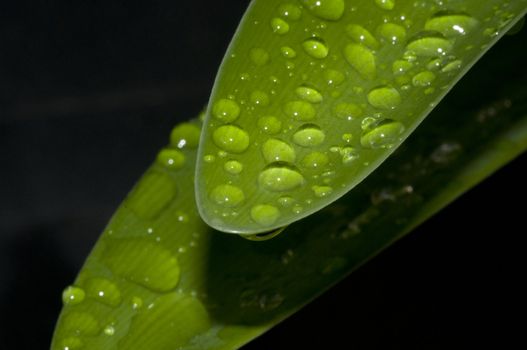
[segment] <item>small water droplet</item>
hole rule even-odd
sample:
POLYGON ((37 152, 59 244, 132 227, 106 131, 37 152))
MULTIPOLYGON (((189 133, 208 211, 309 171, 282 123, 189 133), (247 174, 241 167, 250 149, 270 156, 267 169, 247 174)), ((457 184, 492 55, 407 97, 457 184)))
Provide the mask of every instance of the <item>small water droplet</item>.
POLYGON ((108 336, 113 336, 115 333, 115 329, 114 325, 109 325, 104 328, 103 333, 108 336))
POLYGON ((368 101, 373 107, 383 109, 393 109, 400 105, 401 101, 401 97, 399 93, 395 88, 387 86, 382 86, 373 89, 368 93, 367 98, 368 101))
POLYGON ((80 338, 76 337, 70 337, 63 339, 58 342, 60 344, 58 350, 78 350, 83 348, 84 344, 80 338))
POLYGON ((280 18, 276 18, 271 19, 270 25, 273 32, 279 35, 283 35, 288 33, 290 28, 288 23, 284 20, 280 18))
POLYGON ((344 81, 345 77, 343 73, 337 70, 331 69, 329 69, 324 71, 324 78, 329 86, 337 86, 341 85, 344 81))
POLYGON ((445 38, 441 33, 437 32, 430 32, 422 32, 417 35, 411 40, 409 42, 406 48, 411 51, 418 56, 430 57, 443 56, 447 54, 451 51, 453 46, 452 42, 445 38))
POLYGON ((316 186, 312 186, 312 190, 314 193, 316 197, 321 198, 325 197, 329 195, 333 192, 333 188, 329 186, 322 186, 314 185, 316 186))
POLYGON ((272 225, 276 222, 280 215, 279 209, 274 206, 267 204, 261 204, 255 206, 251 208, 250 214, 252 219, 257 223, 263 226, 268 226, 272 225))
POLYGON ((250 54, 249 55, 252 62, 257 66, 262 66, 268 63, 269 61, 269 54, 265 49, 261 48, 254 48, 250 50, 250 54))
POLYGON ((213 104, 212 115, 217 119, 225 123, 230 123, 234 121, 239 117, 240 113, 240 108, 238 104, 234 101, 229 99, 220 99, 213 104))
POLYGON ((329 159, 327 155, 323 153, 319 152, 314 152, 307 154, 302 160, 301 165, 305 168, 312 170, 321 170, 329 164, 329 159))
POLYGON ((342 163, 345 165, 348 165, 352 163, 357 159, 359 158, 359 153, 355 148, 351 147, 343 147, 339 149, 339 153, 341 156, 342 163))
POLYGON ((371 80, 375 78, 376 74, 376 64, 375 57, 372 51, 366 47, 360 44, 348 44, 344 49, 344 56, 347 62, 365 79, 371 80))
POLYGON ((106 279, 100 278, 91 278, 86 283, 86 290, 88 297, 96 300, 104 304, 114 307, 118 306, 121 302, 121 295, 119 290, 117 286, 112 282, 106 279))
POLYGON ((414 76, 412 79, 412 84, 417 87, 423 87, 430 86, 432 83, 436 78, 435 74, 430 71, 422 71, 414 76))
POLYGON ((353 140, 353 135, 350 133, 346 133, 342 134, 342 140, 347 143, 351 143, 353 140))
POLYGON ((478 26, 478 22, 475 18, 463 13, 457 13, 449 11, 442 11, 435 14, 425 22, 425 30, 437 31, 448 37, 453 37, 467 34, 474 30, 478 26))
POLYGON ((228 152, 235 153, 243 153, 249 147, 250 139, 248 133, 239 127, 232 125, 223 125, 218 128, 214 131, 212 136, 215 144, 220 148, 228 152))
POLYGON ((282 125, 281 121, 277 118, 273 116, 263 116, 265 117, 260 117, 257 122, 257 125, 260 130, 265 133, 272 135, 279 133, 281 131, 282 125))
POLYGON ((287 143, 281 140, 277 139, 269 139, 263 144, 262 149, 262 153, 266 162, 268 163, 279 162, 279 161, 292 163, 296 160, 296 155, 294 149, 287 143))
POLYGON ((74 286, 69 286, 64 289, 64 290, 62 294, 62 300, 64 305, 75 305, 79 304, 83 302, 85 298, 85 292, 82 288, 74 286))
POLYGON ((278 12, 281 17, 288 20, 295 21, 299 20, 301 16, 302 12, 301 8, 298 6, 294 4, 290 3, 284 3, 286 4, 281 4, 278 8, 278 12))
POLYGON ((275 192, 289 191, 301 186, 304 182, 303 176, 293 167, 285 163, 273 163, 261 172, 258 179, 260 186, 270 191, 275 192))
POLYGON ((298 97, 308 102, 313 103, 319 103, 323 101, 323 97, 321 93, 319 91, 312 87, 305 85, 303 85, 297 88, 296 88, 295 92, 298 97))
POLYGON ((395 6, 395 1, 393 0, 374 0, 376 5, 380 8, 384 10, 392 10, 395 6))
POLYGON ((447 73, 459 70, 460 69, 462 65, 462 61, 460 60, 455 60, 445 65, 441 70, 441 72, 446 73, 447 73))
POLYGON ((336 117, 350 121, 357 119, 358 117, 362 116, 363 112, 362 108, 356 104, 352 103, 339 103, 334 107, 333 111, 336 117))
POLYGON ((268 106, 270 101, 268 94, 263 91, 260 90, 256 90, 251 93, 250 98, 251 102, 255 105, 260 106, 268 106))
POLYGON ((344 0, 300 0, 301 3, 315 16, 320 18, 324 20, 334 21, 338 20, 343 16, 345 8, 344 0))
POLYGON ((143 300, 139 297, 135 296, 131 298, 131 305, 133 310, 137 310, 141 308, 143 304, 143 300))
POLYGON ((238 161, 234 160, 230 160, 224 163, 224 170, 228 173, 232 175, 236 175, 240 174, 243 170, 243 164, 238 161))
POLYGON ((406 37, 406 29, 402 26, 392 23, 382 23, 377 29, 377 34, 380 36, 382 40, 390 43, 394 45, 405 41, 406 37))
POLYGON ((210 196, 213 201, 217 204, 225 207, 230 208, 238 206, 245 201, 245 197, 244 192, 239 188, 235 186, 227 184, 216 186, 213 190, 212 189, 210 196))
POLYGON ((361 138, 361 146, 368 148, 392 148, 396 142, 400 141, 401 136, 405 130, 404 124, 390 119, 385 119, 378 121, 369 124, 361 138))
POLYGON ((172 131, 170 137, 170 144, 174 147, 181 149, 187 147, 191 149, 195 149, 199 144, 201 130, 195 125, 190 123, 183 123, 176 126, 172 131))
POLYGON ((349 24, 346 28, 346 32, 349 37, 353 40, 358 43, 363 44, 371 49, 376 49, 379 47, 379 43, 375 38, 368 30, 361 26, 356 24, 349 24))
POLYGON ((158 153, 156 159, 157 163, 169 169, 177 170, 182 168, 185 163, 185 155, 177 149, 165 148, 158 153))
POLYGON ((322 59, 328 56, 329 50, 325 43, 324 43, 322 39, 313 37, 306 40, 302 43, 302 46, 304 50, 307 54, 313 58, 318 59, 322 59))
POLYGON ((296 51, 292 48, 288 46, 282 46, 280 50, 282 54, 285 58, 295 58, 297 55, 296 51))
POLYGON ((293 213, 298 214, 302 213, 303 211, 303 207, 301 205, 295 204, 297 205, 294 205, 292 209, 293 213))
POLYGON ((325 133, 317 125, 313 124, 305 124, 299 128, 299 130, 294 133, 293 137, 293 141, 298 145, 304 147, 312 147, 317 146, 323 143, 325 139, 325 133))
POLYGON ((293 198, 289 196, 282 196, 277 200, 279 204, 283 207, 290 207, 295 202, 294 198, 293 198))
POLYGON ((283 110, 286 115, 291 118, 296 120, 305 121, 314 119, 316 115, 316 111, 312 104, 301 100, 295 101, 287 102, 284 106, 283 110))

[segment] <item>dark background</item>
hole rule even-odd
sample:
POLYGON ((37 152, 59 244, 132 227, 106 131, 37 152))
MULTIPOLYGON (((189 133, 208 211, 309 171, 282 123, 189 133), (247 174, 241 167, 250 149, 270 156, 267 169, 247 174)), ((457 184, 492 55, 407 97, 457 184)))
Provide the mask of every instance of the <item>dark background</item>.
MULTIPOLYGON (((47 349, 61 304, 60 295, 63 287, 70 283, 111 214, 166 140, 171 126, 198 113, 207 101, 218 64, 248 1, 96 1, 0 1, 0 349, 47 349)), ((455 346, 480 346, 495 342, 501 347, 521 334, 512 317, 520 315, 520 281, 525 280, 520 240, 527 232, 524 221, 526 160, 524 155, 500 171, 358 271, 340 285, 275 329, 247 346, 248 350, 301 348, 316 349, 449 349, 455 346)))

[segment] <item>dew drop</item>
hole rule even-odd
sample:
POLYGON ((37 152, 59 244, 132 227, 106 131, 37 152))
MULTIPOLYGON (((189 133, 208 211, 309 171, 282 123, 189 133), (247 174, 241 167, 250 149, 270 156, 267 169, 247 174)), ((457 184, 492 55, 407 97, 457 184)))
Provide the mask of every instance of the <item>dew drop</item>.
POLYGON ((257 125, 259 129, 263 132, 267 134, 273 135, 278 133, 281 131, 282 125, 281 121, 277 118, 273 116, 263 116, 265 117, 260 117, 257 122, 257 125))
POLYGON ((213 201, 217 204, 225 207, 230 208, 238 206, 245 201, 245 197, 244 192, 236 186, 225 184, 216 187, 212 190, 210 196, 213 201))
POLYGON ((353 139, 353 135, 350 133, 344 133, 342 136, 342 140, 347 143, 351 143, 351 142, 353 139))
POLYGON ((412 79, 412 84, 417 87, 423 87, 430 86, 432 83, 436 78, 435 74, 430 71, 422 71, 414 76, 412 79))
POLYGON ((372 51, 364 46, 359 44, 348 44, 345 48, 343 53, 346 60, 363 78, 370 80, 374 79, 376 75, 376 66, 375 57, 372 51))
POLYGON ((285 58, 295 58, 297 55, 296 51, 292 48, 288 46, 282 46, 280 50, 282 54, 285 58))
POLYGON ((324 20, 335 21, 340 19, 344 15, 345 5, 344 0, 300 0, 301 3, 315 16, 320 18, 324 20))
POLYGON ((86 282, 86 292, 89 297, 102 303, 110 306, 114 307, 118 306, 121 302, 121 294, 117 286, 112 282, 106 279, 100 278, 92 278, 86 282))
POLYGON ((103 254, 103 261, 113 273, 137 284, 156 292, 167 292, 172 290, 178 285, 180 274, 180 268, 177 258, 167 249, 149 240, 137 238, 129 238, 125 239, 120 239, 106 240, 106 245, 103 254))
POLYGON ((191 149, 195 149, 199 144, 201 130, 195 125, 190 123, 182 123, 175 127, 172 131, 170 137, 170 144, 174 147, 180 148, 181 149, 187 147, 191 149))
POLYGON ((234 101, 229 99, 220 99, 213 104, 212 115, 217 119, 225 123, 230 123, 234 121, 239 117, 240 113, 240 108, 238 104, 234 101))
POLYGON ((383 86, 372 89, 368 94, 367 97, 368 102, 374 107, 382 109, 393 109, 397 107, 401 102, 401 97, 399 93, 395 88, 387 86, 383 86))
POLYGON ((345 78, 344 74, 337 70, 331 69, 329 69, 324 71, 324 78, 329 86, 338 86, 344 82, 345 78))
POLYGON ((270 191, 275 192, 289 191, 299 187, 304 183, 304 177, 293 167, 283 163, 275 163, 272 164, 261 172, 258 179, 260 186, 270 191))
POLYGON ((228 152, 235 153, 242 153, 248 148, 250 140, 248 133, 239 127, 232 125, 224 125, 217 128, 213 133, 213 140, 216 145, 220 148, 228 152))
POLYGON ((158 154, 156 159, 157 163, 169 169, 177 170, 182 168, 185 163, 185 155, 177 149, 163 148, 158 154))
POLYGON ((268 226, 272 225, 276 222, 280 215, 280 211, 277 207, 267 204, 261 204, 255 206, 251 208, 250 214, 252 219, 257 223, 263 226, 268 226))
POLYGON ((346 32, 348 36, 353 40, 358 43, 363 44, 371 49, 376 49, 379 47, 379 43, 375 38, 368 30, 361 26, 356 24, 349 24, 346 28, 346 32))
POLYGON ((137 216, 143 219, 150 220, 156 218, 168 205, 176 195, 177 189, 173 179, 168 175, 162 172, 154 171, 150 171, 145 175, 132 191, 126 200, 124 205, 131 209, 137 216))
POLYGON ((437 31, 448 37, 454 37, 468 34, 478 26, 478 21, 474 18, 466 14, 460 13, 456 13, 449 11, 442 11, 435 14, 425 22, 425 30, 437 31))
POLYGON ((131 305, 133 310, 137 310, 141 308, 143 305, 143 301, 140 297, 134 296, 131 300, 131 305))
POLYGON ((310 87, 306 85, 304 85, 297 88, 296 88, 295 92, 298 97, 308 102, 313 103, 319 103, 323 101, 323 97, 321 93, 317 90, 314 88, 310 87))
POLYGON ((446 39, 443 35, 438 32, 422 32, 409 42, 406 48, 411 51, 418 56, 433 57, 439 56, 443 56, 447 54, 451 51, 453 46, 452 42, 446 39))
POLYGON ((295 202, 294 198, 293 198, 289 196, 282 196, 276 201, 283 207, 290 207, 295 202))
POLYGON ((389 119, 385 119, 380 121, 369 124, 361 138, 361 145, 367 148, 392 148, 396 142, 398 142, 405 129, 404 125, 400 122, 389 119))
POLYGON ((103 333, 108 336, 113 336, 115 333, 115 327, 113 325, 109 325, 104 328, 103 333))
POLYGON ((322 59, 328 56, 329 50, 325 43, 320 39, 318 38, 309 38, 302 43, 302 46, 304 50, 307 54, 313 58, 318 59, 322 59))
POLYGON ((251 102, 255 105, 260 106, 268 106, 270 101, 268 94, 263 91, 260 90, 256 90, 251 93, 250 98, 251 102))
POLYGON ((398 24, 390 23, 382 23, 377 29, 377 33, 383 40, 392 44, 397 44, 405 41, 406 37, 406 29, 398 24))
POLYGON ((327 155, 323 153, 319 152, 313 152, 308 154, 302 159, 301 164, 304 168, 312 170, 320 170, 327 166, 329 163, 329 159, 327 155))
POLYGON ((314 147, 319 145, 323 143, 325 139, 325 134, 317 125, 311 124, 306 124, 301 126, 299 130, 294 133, 293 137, 293 141, 298 145, 302 147, 314 147))
POLYGON ((234 160, 230 160, 224 163, 224 170, 228 173, 232 175, 236 175, 240 174, 243 170, 243 164, 238 161, 234 160))
POLYGON ((329 186, 322 186, 314 185, 316 186, 312 186, 312 190, 314 193, 316 197, 321 198, 325 197, 329 195, 333 192, 333 188, 329 186))
POLYGON ((290 3, 286 3, 281 5, 278 7, 278 12, 281 17, 288 20, 296 21, 300 19, 302 12, 301 8, 294 4, 290 3))
POLYGON ((257 66, 262 66, 268 63, 269 61, 269 54, 265 49, 261 48, 254 48, 250 50, 250 54, 249 55, 252 62, 257 66))
POLYGON ((359 154, 357 150, 355 148, 351 147, 344 147, 339 149, 339 152, 341 156, 342 163, 346 165, 353 163, 355 160, 359 158, 359 154))
POLYGON ((294 101, 288 102, 284 105, 283 111, 288 117, 302 121, 305 121, 315 119, 316 111, 312 104, 301 100, 294 101))
POLYGON ((276 18, 271 19, 270 25, 273 32, 279 35, 283 35, 288 33, 290 28, 288 23, 282 19, 278 18, 274 17, 276 18))
POLYGON ((282 161, 292 163, 296 160, 296 155, 294 149, 287 143, 281 140, 275 139, 269 139, 263 144, 262 149, 262 153, 266 162, 269 163, 282 161))
POLYGON ((363 112, 362 108, 356 104, 352 103, 339 103, 334 107, 333 111, 336 117, 342 119, 350 121, 357 119, 358 117, 362 116, 363 112))
POLYGON ((384 10, 392 10, 395 6, 395 1, 393 0, 374 0, 376 5, 380 8, 384 10))
POLYGON ((441 72, 446 73, 447 73, 459 70, 460 69, 462 65, 462 61, 460 60, 455 60, 445 65, 441 70, 441 72))
POLYGON ((85 298, 85 292, 82 288, 74 286, 69 286, 64 289, 64 290, 62 294, 62 300, 64 305, 77 305, 83 302, 85 298))

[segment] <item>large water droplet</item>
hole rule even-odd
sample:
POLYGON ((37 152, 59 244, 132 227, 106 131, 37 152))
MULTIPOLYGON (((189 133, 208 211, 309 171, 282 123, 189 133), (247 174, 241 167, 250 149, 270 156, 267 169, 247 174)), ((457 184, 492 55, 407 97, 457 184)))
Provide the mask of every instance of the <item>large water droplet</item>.
POLYGON ((252 50, 251 48, 249 55, 252 62, 257 66, 262 66, 268 63, 269 61, 269 54, 265 49, 261 48, 253 48, 252 50))
POLYGON ((452 42, 445 38, 441 33, 437 32, 430 32, 422 32, 412 39, 408 44, 406 48, 418 56, 433 57, 439 56, 443 56, 447 54, 451 51, 453 46, 452 42))
POLYGON ((350 121, 357 119, 358 117, 362 116, 363 112, 362 108, 356 104, 352 103, 339 103, 334 107, 333 111, 336 117, 350 121))
POLYGON ((62 300, 64 305, 75 305, 79 304, 83 302, 85 298, 85 292, 82 288, 74 286, 69 286, 64 289, 64 290, 62 294, 62 300))
POLYGON ((158 292, 167 292, 172 290, 178 285, 180 274, 180 270, 177 258, 167 249, 146 239, 132 238, 127 239, 111 240, 105 240, 106 245, 103 254, 103 261, 113 273, 149 289, 158 292))
POLYGON ((329 159, 327 155, 323 153, 319 152, 312 152, 305 156, 302 160, 301 165, 305 168, 313 170, 320 170, 327 166, 329 162, 329 159))
POLYGON ((228 173, 232 175, 236 175, 240 174, 243 170, 243 164, 238 161, 234 160, 230 160, 224 163, 224 170, 228 173))
POLYGON ((263 116, 265 117, 260 117, 257 122, 257 125, 260 130, 268 134, 273 135, 278 133, 281 131, 282 125, 281 121, 277 118, 273 116, 263 116))
POLYGON ((112 282, 106 279, 100 278, 92 278, 86 282, 86 289, 87 295, 91 298, 96 300, 104 304, 114 307, 118 306, 121 302, 121 294, 117 286, 112 282))
POLYGON ((317 146, 323 143, 325 139, 325 135, 323 131, 316 125, 312 124, 307 124, 302 126, 299 130, 294 133, 293 137, 293 141, 298 145, 304 147, 312 147, 317 146))
POLYGON ((388 42, 392 44, 397 44, 405 41, 406 37, 406 32, 405 28, 397 24, 391 23, 382 23, 377 29, 377 33, 382 39, 384 41, 388 42))
POLYGON ((343 14, 345 9, 345 5, 344 0, 299 0, 313 15, 325 20, 335 21, 341 18, 343 14))
POLYGON ((401 102, 401 97, 399 93, 395 88, 387 86, 383 86, 381 87, 375 88, 370 91, 367 96, 368 102, 374 107, 382 109, 393 109, 398 106, 401 102))
POLYGON ((379 47, 379 43, 375 38, 368 30, 361 26, 356 24, 349 24, 346 28, 346 32, 348 36, 356 42, 363 44, 372 49, 376 49, 379 47))
POLYGON ((405 129, 404 125, 400 122, 389 119, 385 119, 380 121, 372 123, 366 129, 361 138, 361 145, 367 148, 392 148, 396 142, 398 142, 405 129))
POLYGON ((210 196, 213 201, 219 205, 230 208, 235 207, 241 204, 245 199, 243 191, 239 188, 235 186, 227 184, 223 184, 225 185, 220 185, 214 188, 211 193, 210 196))
POLYGON ((170 144, 174 147, 180 148, 180 149, 188 147, 188 148, 195 149, 199 144, 201 130, 195 125, 190 123, 182 123, 175 127, 172 131, 170 137, 170 144))
POLYGON ((158 154, 156 159, 157 163, 169 169, 177 170, 182 168, 185 163, 185 155, 177 149, 163 148, 158 154))
POLYGON ((156 218, 168 205, 172 201, 176 194, 177 189, 173 179, 168 175, 162 172, 150 171, 145 175, 132 191, 125 202, 125 206, 129 207, 137 216, 143 219, 150 220, 156 218))
POLYGON ((442 11, 435 14, 425 22, 425 29, 439 32, 448 37, 453 37, 468 34, 478 26, 478 21, 474 18, 466 14, 447 11, 442 11))
POLYGON ((301 186, 303 184, 304 180, 303 176, 293 167, 284 163, 276 163, 272 164, 261 172, 258 179, 260 186, 261 186, 270 191, 275 192, 289 191, 301 186))
POLYGON ((268 226, 272 225, 276 222, 280 215, 279 209, 274 206, 267 204, 261 204, 255 206, 251 208, 250 214, 252 219, 257 223, 263 226, 268 226))
POLYGON ((298 97, 308 102, 313 103, 318 103, 322 102, 323 98, 322 94, 317 90, 315 88, 305 85, 299 86, 301 87, 296 88, 295 92, 298 97))
POLYGON ((279 35, 283 35, 288 33, 289 31, 289 24, 281 18, 276 18, 276 17, 272 19, 271 20, 270 25, 273 32, 279 35))
POLYGON ((305 121, 314 119, 316 115, 316 111, 312 104, 305 101, 300 100, 296 101, 287 102, 284 106, 284 112, 288 117, 302 121, 305 121))
POLYGON ((212 115, 217 119, 225 123, 230 123, 234 121, 239 117, 240 113, 240 108, 238 104, 234 101, 229 99, 220 99, 213 104, 212 115))
POLYGON ((392 10, 395 6, 395 1, 393 0, 374 0, 376 5, 380 8, 384 10, 392 10))
POLYGON ((329 50, 325 43, 321 39, 317 38, 309 38, 302 43, 302 46, 304 50, 307 54, 313 58, 318 59, 322 59, 328 56, 329 50))
POLYGON ((239 127, 232 125, 223 125, 216 129, 213 133, 213 140, 216 145, 220 148, 228 152, 235 153, 242 153, 248 148, 250 140, 248 133, 239 127))
POLYGON ((376 66, 375 57, 372 51, 364 46, 359 44, 348 44, 345 48, 343 53, 346 60, 363 78, 370 80, 374 79, 376 75, 376 66))
POLYGON ((296 155, 294 149, 287 143, 281 140, 275 139, 269 139, 264 143, 262 147, 262 151, 264 158, 267 163, 278 162, 280 161, 285 162, 293 163, 296 159, 296 155))

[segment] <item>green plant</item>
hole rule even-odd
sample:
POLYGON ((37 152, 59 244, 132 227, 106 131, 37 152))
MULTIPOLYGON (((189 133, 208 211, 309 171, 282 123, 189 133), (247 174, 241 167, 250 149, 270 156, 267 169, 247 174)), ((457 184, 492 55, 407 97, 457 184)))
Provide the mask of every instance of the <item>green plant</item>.
MULTIPOLYGON (((240 63, 224 63, 213 94, 211 110, 220 123, 242 122, 245 131, 227 130, 227 137, 213 134, 224 125, 206 118, 201 148, 197 157, 201 123, 198 119, 175 127, 171 134, 170 146, 165 148, 116 213, 72 287, 66 289, 63 296, 66 306, 60 318, 53 347, 62 348, 148 348, 225 349, 237 347, 279 322, 510 159, 527 148, 527 122, 521 89, 496 96, 484 110, 460 112, 470 117, 452 118, 448 107, 437 111, 378 170, 345 196, 325 207, 345 190, 330 191, 326 183, 311 183, 322 175, 297 177, 288 166, 282 173, 295 184, 279 190, 280 196, 259 190, 248 196, 214 181, 236 174, 240 168, 261 170, 264 166, 258 150, 245 152, 249 145, 245 135, 265 140, 275 124, 297 119, 282 137, 296 140, 294 147, 277 143, 269 145, 271 161, 294 163, 299 153, 305 162, 297 167, 328 162, 336 174, 344 174, 334 182, 347 191, 378 166, 474 61, 525 12, 525 0, 510 4, 490 0, 486 8, 473 1, 452 1, 447 5, 459 12, 441 12, 442 6, 421 2, 396 4, 408 10, 408 16, 396 26, 379 25, 377 39, 366 30, 392 10, 393 1, 357 2, 359 17, 341 19, 341 1, 325 1, 337 7, 317 8, 315 1, 301 1, 304 7, 281 1, 254 1, 232 49, 240 63), (235 232, 253 234, 290 224, 282 235, 262 244, 214 231, 201 220, 194 204, 193 177, 196 158, 199 166, 198 186, 205 187, 197 196, 210 223, 235 232), (323 42, 318 38, 301 41, 299 31, 293 41, 300 57, 293 63, 292 48, 272 38, 292 33, 280 33, 297 10, 304 14, 295 25, 310 25, 312 32, 328 30, 323 42), (287 57, 278 63, 285 69, 285 76, 271 75, 268 52, 253 45, 255 36, 260 44, 287 57), (327 58, 326 46, 341 48, 344 56, 334 66, 315 69, 310 63, 327 58), (315 155, 303 150, 323 132, 330 149, 328 161, 322 161, 320 148, 315 155), (228 96, 238 91, 252 105, 239 116, 238 108, 228 96), (286 104, 270 103, 262 121, 245 120, 270 98, 286 104), (349 90, 360 97, 359 102, 342 105, 349 90), (282 222, 272 201, 289 209, 282 222), (273 94, 272 85, 285 78, 287 87, 273 94), (412 36, 427 25, 440 33, 412 36), (358 172, 345 170, 358 159, 365 162, 358 172), (447 32, 456 25, 470 33, 451 39, 460 33, 447 32), (283 196, 301 186, 307 180, 306 191, 283 196), (251 28, 255 21, 270 28, 260 31, 251 28), (314 120, 312 104, 320 104, 319 116, 314 120), (340 91, 330 89, 347 75, 340 91), (371 134, 381 128, 388 140, 371 134), (292 64, 296 64, 296 76, 287 77, 292 64), (214 212, 217 205, 224 205, 230 210, 214 212), (313 191, 315 200, 307 201, 306 192, 313 191), (348 122, 354 123, 344 134, 340 131, 348 122), (258 74, 272 79, 263 84, 258 74), (284 111, 291 119, 275 117, 284 111), (373 66, 373 49, 379 49, 373 66), (413 19, 405 30, 405 19, 413 19), (319 88, 323 79, 329 87, 319 88), (314 85, 301 85, 307 79, 314 85), (359 116, 367 121, 358 125, 359 116), (263 197, 264 203, 253 202, 263 197)), ((273 174, 264 176, 264 187, 277 185, 273 174)), ((256 176, 239 182, 243 185, 261 180, 256 176)))

